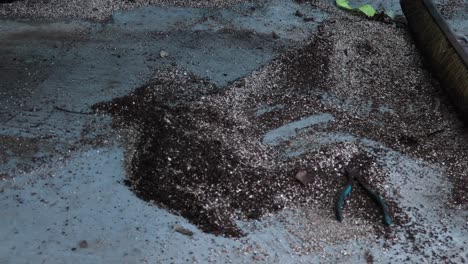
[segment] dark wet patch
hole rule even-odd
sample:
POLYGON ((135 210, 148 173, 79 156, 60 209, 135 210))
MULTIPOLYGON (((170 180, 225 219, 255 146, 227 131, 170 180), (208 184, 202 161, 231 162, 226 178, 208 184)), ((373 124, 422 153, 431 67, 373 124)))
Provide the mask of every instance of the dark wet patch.
POLYGON ((10 42, 31 41, 35 40, 42 41, 60 42, 67 41, 75 41, 73 42, 83 41, 88 39, 84 33, 85 32, 75 32, 55 30, 32 30, 26 31, 14 32, 4 35, 4 42, 10 42))
POLYGON ((0 179, 2 174, 3 173, 7 173, 15 169, 23 172, 27 172, 31 171, 39 165, 41 165, 51 161, 53 156, 59 152, 59 149, 54 147, 54 142, 48 139, 36 137, 34 138, 5 136, 0 136, 0 165, 1 169, 0 174, 0 179))

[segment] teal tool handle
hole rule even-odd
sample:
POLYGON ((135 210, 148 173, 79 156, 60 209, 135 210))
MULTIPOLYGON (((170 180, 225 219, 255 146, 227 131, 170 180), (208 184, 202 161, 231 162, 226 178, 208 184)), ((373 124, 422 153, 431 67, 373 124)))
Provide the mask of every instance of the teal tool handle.
POLYGON ((377 193, 368 188, 367 186, 358 180, 358 181, 368 194, 374 201, 382 210, 383 216, 383 221, 385 225, 390 226, 392 223, 391 216, 390 218, 388 207, 383 198, 377 193))
POLYGON ((343 218, 342 209, 343 211, 343 205, 345 200, 352 190, 352 183, 348 183, 345 187, 343 191, 342 191, 337 203, 336 204, 335 213, 338 221, 341 222, 342 222, 343 218))

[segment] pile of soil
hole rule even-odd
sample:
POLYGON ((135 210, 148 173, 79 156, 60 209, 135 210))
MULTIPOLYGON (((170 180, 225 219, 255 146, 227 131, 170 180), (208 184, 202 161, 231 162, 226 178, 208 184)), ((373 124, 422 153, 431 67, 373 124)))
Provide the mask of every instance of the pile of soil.
MULTIPOLYGON (((181 69, 158 72, 154 79, 128 96, 95 105, 93 109, 113 114, 117 125, 129 137, 128 169, 131 188, 142 199, 154 202, 184 216, 204 231, 233 237, 243 235, 234 220, 258 219, 263 215, 288 207, 316 204, 323 210, 331 211, 345 182, 342 170, 348 165, 358 166, 365 181, 385 197, 396 225, 404 224, 405 214, 387 193, 398 191, 384 188, 388 173, 377 160, 380 149, 366 146, 357 141, 338 141, 316 146, 297 156, 285 156, 285 151, 293 146, 287 140, 274 147, 263 142, 263 136, 271 130, 306 117, 326 113, 333 114, 334 122, 297 131, 299 137, 312 142, 317 134, 347 133, 357 137, 376 141, 396 151, 437 164, 444 164, 448 177, 454 185, 452 205, 467 206, 466 164, 459 162, 467 157, 468 151, 463 128, 447 98, 440 91, 438 84, 426 70, 406 30, 392 25, 345 15, 338 20, 332 20, 320 27, 314 39, 301 47, 286 53, 250 76, 236 81, 225 89, 219 89, 212 84, 181 69), (298 174, 308 179, 302 183, 295 179, 298 174), (351 32, 362 32, 359 37, 351 32), (270 106, 269 111, 258 111, 270 106)), ((350 198, 345 210, 354 218, 365 219, 372 223, 376 233, 383 230, 378 209, 358 188, 350 198)))
MULTIPOLYGON (((286 159, 276 150, 262 143, 262 136, 271 129, 316 111, 310 103, 309 109, 301 110, 301 105, 310 95, 309 85, 323 85, 328 68, 329 43, 325 37, 319 37, 301 49, 293 52, 279 60, 287 65, 288 70, 280 73, 282 86, 250 91, 256 96, 237 98, 238 90, 247 88, 246 80, 240 80, 224 91, 218 89, 206 81, 181 70, 157 73, 156 78, 130 95, 105 103, 95 105, 93 109, 109 112, 117 116, 119 125, 134 127, 133 132, 138 134, 129 167, 131 186, 138 196, 148 201, 154 201, 179 213, 196 224, 204 231, 229 236, 241 236, 241 232, 234 223, 234 219, 257 219, 267 213, 276 211, 284 207, 319 200, 323 207, 330 211, 345 181, 334 167, 317 168, 313 159, 286 159), (255 113, 260 103, 266 105, 272 102, 291 105, 286 112, 271 112, 258 117, 255 113), (312 188, 304 188, 295 176, 299 171, 307 173, 312 188), (293 82, 296 86, 286 85, 293 82)), ((333 163, 345 165, 353 156, 343 157, 333 149, 322 148, 320 159, 333 157, 333 163)), ((371 200, 359 199, 358 208, 371 200)), ((357 152, 354 146, 341 146, 357 152)), ((373 159, 369 154, 364 156, 368 162, 373 159)), ((370 217, 379 217, 374 212, 370 217)))

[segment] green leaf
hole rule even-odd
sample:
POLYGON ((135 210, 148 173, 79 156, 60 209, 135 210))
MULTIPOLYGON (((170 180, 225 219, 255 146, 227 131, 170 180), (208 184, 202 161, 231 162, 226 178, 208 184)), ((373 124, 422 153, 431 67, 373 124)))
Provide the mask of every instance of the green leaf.
POLYGON ((347 0, 336 0, 336 5, 341 8, 348 10, 354 11, 358 11, 364 14, 369 17, 373 17, 376 13, 376 11, 372 6, 368 4, 361 6, 357 8, 353 8, 349 5, 349 1, 347 0))
POLYGON ((376 13, 375 9, 370 5, 364 5, 360 7, 358 7, 358 11, 359 10, 367 16, 369 17, 373 17, 376 13))
POLYGON ((345 9, 352 10, 354 9, 349 6, 349 2, 346 0, 336 0, 336 2, 337 6, 345 9))

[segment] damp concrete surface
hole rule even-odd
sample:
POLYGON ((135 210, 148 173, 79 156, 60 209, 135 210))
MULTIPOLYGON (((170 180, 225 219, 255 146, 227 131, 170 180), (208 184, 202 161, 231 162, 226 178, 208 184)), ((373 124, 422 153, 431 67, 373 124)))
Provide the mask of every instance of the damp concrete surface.
MULTIPOLYGON (((211 81, 221 89, 231 82, 249 74, 299 42, 309 39, 327 15, 307 4, 299 4, 293 1, 270 0, 260 3, 243 3, 224 9, 183 8, 149 6, 115 12, 110 20, 102 22, 72 20, 54 21, 20 19, 0 20, 0 229, 0 263, 249 263, 253 261, 261 263, 335 262, 360 263, 367 261, 369 251, 376 262, 403 261, 424 262, 424 256, 403 254, 398 246, 383 248, 383 240, 371 238, 325 245, 322 251, 299 255, 293 247, 300 242, 273 214, 268 221, 273 223, 238 239, 230 239, 203 233, 183 218, 139 199, 125 186, 124 149, 109 117, 88 113, 93 104, 127 94, 148 81, 156 70, 176 66, 211 81), (173 230, 174 223, 192 231, 194 236, 187 236, 173 230), (306 21, 294 14, 297 10, 314 21, 306 21)), ((381 160, 390 172, 390 183, 401 188, 401 192, 396 199, 405 206, 424 204, 429 210, 418 211, 435 226, 441 222, 450 227, 444 234, 451 237, 451 243, 435 249, 455 257, 453 261, 467 260, 467 212, 463 211, 447 216, 442 202, 450 190, 450 185, 441 175, 443 169, 436 164, 424 163, 388 149, 381 160)), ((340 142, 358 141, 369 147, 385 148, 383 144, 344 133, 318 134, 313 142, 301 140, 301 131, 333 121, 333 115, 322 113, 272 130, 264 136, 263 142, 277 147, 279 142, 290 141, 290 148, 282 150, 286 156, 296 156, 318 146, 340 142)), ((466 32, 467 21, 456 15, 453 21, 457 31, 466 32)), ((279 105, 273 107, 259 106, 257 116, 285 106, 279 105)), ((238 223, 247 230, 261 221, 238 223)), ((394 1, 386 3, 400 13, 394 1)), ((356 106, 365 113, 368 106, 356 106)), ((323 95, 324 100, 333 100, 332 96, 323 95)), ((380 111, 393 111, 384 107, 380 111)))

